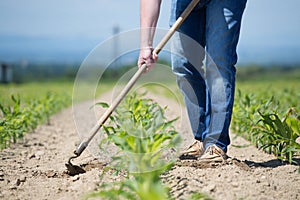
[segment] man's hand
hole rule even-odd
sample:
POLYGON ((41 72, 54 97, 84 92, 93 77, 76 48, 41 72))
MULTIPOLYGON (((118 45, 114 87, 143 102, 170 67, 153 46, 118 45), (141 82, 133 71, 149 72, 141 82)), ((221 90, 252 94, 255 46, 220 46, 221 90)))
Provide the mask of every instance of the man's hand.
POLYGON ((153 48, 151 47, 144 47, 146 48, 141 48, 140 51, 138 62, 138 67, 140 67, 144 64, 148 65, 147 66, 145 72, 147 72, 154 67, 155 63, 157 62, 158 56, 158 55, 153 52, 153 48))

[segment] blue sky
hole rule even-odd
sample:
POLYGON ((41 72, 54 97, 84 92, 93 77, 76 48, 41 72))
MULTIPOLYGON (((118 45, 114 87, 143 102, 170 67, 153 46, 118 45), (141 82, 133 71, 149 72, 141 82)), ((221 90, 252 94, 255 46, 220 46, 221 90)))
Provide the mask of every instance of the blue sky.
MULTIPOLYGON (((38 50, 42 51, 43 47, 47 46, 49 51, 54 51, 58 48, 65 51, 83 48, 91 50, 97 43, 103 41, 112 36, 112 30, 113 26, 118 25, 121 31, 128 31, 139 27, 139 0, 123 1, 125 0, 62 0, 0 0, 0 60, 6 57, 1 55, 14 54, 14 51, 21 53, 26 50, 38 50)), ((278 0, 248 0, 248 2, 243 21, 239 46, 240 58, 245 61, 257 58, 257 54, 266 54, 261 58, 267 60, 277 59, 280 55, 286 60, 300 58, 300 11, 300 0, 290 0, 286 1, 278 0)), ((167 29, 168 25, 170 6, 170 0, 163 0, 160 19, 157 27, 167 29)))

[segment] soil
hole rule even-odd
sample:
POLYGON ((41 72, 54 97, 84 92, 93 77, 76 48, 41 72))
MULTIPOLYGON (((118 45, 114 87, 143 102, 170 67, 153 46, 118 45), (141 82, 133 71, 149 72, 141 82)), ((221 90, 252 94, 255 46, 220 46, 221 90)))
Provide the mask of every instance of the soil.
MULTIPOLYGON (((9 148, 0 151, 0 199, 40 199, 80 199, 89 193, 97 189, 103 169, 109 156, 97 151, 97 143, 101 138, 97 137, 88 149, 80 157, 73 160, 72 162, 83 167, 87 172, 73 176, 67 174, 65 165, 72 153, 87 131, 96 123, 98 117, 103 113, 102 109, 96 113, 87 111, 94 102, 89 101, 75 105, 52 116, 50 125, 40 125, 34 132, 27 135, 9 148)), ((273 156, 259 150, 240 137, 231 134, 232 143, 228 151, 230 159, 223 163, 203 164, 196 160, 177 162, 173 168, 162 176, 163 182, 170 187, 172 196, 176 199, 186 199, 194 192, 204 193, 214 199, 300 199, 300 175, 298 171, 298 166, 285 164, 279 161, 273 156)), ((182 134, 183 140, 180 149, 184 148, 193 142, 185 110, 179 103, 155 94, 150 96, 162 106, 168 106, 166 113, 170 119, 180 116, 180 118, 176 123, 177 130, 182 134)), ((107 182, 114 182, 122 177, 113 176, 111 171, 108 171, 103 180, 107 182)), ((110 102, 114 95, 110 92, 101 96, 101 101, 110 102)))

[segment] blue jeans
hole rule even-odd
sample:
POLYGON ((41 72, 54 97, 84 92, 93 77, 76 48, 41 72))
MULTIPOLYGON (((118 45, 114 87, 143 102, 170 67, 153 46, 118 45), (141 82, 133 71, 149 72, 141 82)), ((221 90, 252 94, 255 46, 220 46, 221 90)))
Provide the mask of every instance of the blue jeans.
MULTIPOLYGON (((247 0, 201 0, 199 4, 192 12, 180 27, 177 33, 173 36, 171 44, 172 60, 172 68, 177 77, 177 83, 184 96, 185 101, 191 126, 195 139, 204 142, 205 148, 210 145, 215 144, 227 152, 227 147, 230 143, 229 130, 234 99, 235 80, 237 56, 236 49, 239 37, 241 21, 243 13, 247 0)), ((192 0, 173 0, 170 22, 171 26, 190 2, 192 0)))

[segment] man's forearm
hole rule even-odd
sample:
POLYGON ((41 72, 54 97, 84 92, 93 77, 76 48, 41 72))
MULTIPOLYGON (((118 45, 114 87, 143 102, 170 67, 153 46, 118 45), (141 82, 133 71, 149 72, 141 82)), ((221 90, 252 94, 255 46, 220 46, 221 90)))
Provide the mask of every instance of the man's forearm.
POLYGON ((140 0, 140 18, 141 38, 140 44, 141 48, 150 47, 152 47, 152 44, 155 31, 159 15, 160 9, 161 0, 140 0))

